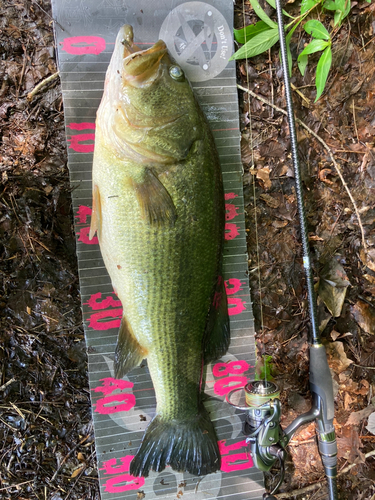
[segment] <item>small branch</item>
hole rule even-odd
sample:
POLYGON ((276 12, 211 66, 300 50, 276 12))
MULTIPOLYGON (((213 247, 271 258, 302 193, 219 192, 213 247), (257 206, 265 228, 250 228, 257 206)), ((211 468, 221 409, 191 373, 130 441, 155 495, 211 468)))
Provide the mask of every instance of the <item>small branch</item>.
POLYGON ((27 96, 28 101, 31 101, 36 94, 44 87, 59 76, 59 72, 56 72, 39 83, 27 96))
POLYGON ((375 367, 369 367, 363 366, 353 363, 351 364, 354 366, 359 367, 363 369, 366 369, 375 370, 375 367))
POLYGON ((355 106, 354 101, 354 97, 352 101, 352 106, 353 120, 355 131, 357 139, 357 142, 360 143, 359 139, 357 126, 356 121, 355 106))
MULTIPOLYGON (((292 491, 285 493, 281 493, 276 495, 277 499, 290 499, 292 496, 305 494, 310 492, 325 485, 326 483, 325 481, 321 481, 300 489, 292 491)), ((358 464, 350 464, 338 473, 338 477, 345 474, 358 464)), ((365 455, 365 459, 375 455, 375 449, 374 451, 369 452, 365 455)))
POLYGON ((0 491, 4 491, 8 490, 12 488, 19 488, 20 486, 34 482, 34 480, 29 480, 29 481, 18 483, 16 483, 12 485, 6 487, 0 488, 0 491))
POLYGON ((310 107, 311 103, 309 99, 305 96, 304 95, 300 90, 291 83, 291 87, 306 103, 307 107, 310 107))
MULTIPOLYGON (((345 181, 341 172, 341 168, 335 159, 332 151, 323 139, 318 135, 302 121, 296 117, 295 119, 297 123, 301 125, 310 134, 321 143, 328 153, 339 177, 351 201, 355 211, 360 229, 362 238, 362 244, 365 251, 367 250, 367 245, 365 240, 364 231, 362 223, 358 209, 355 201, 345 181)), ((265 104, 272 107, 281 113, 287 116, 287 112, 281 108, 273 104, 250 90, 243 87, 239 85, 236 86, 244 92, 249 93, 253 97, 259 100, 265 104)))
POLYGON ((4 383, 0 388, 0 392, 4 391, 8 385, 9 385, 15 381, 17 380, 15 378, 11 378, 11 379, 4 383))

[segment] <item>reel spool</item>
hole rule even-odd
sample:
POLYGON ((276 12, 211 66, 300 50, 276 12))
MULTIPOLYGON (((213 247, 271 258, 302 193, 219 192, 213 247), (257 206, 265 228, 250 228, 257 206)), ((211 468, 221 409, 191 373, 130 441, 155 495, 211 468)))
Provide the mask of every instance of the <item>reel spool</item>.
POLYGON ((226 401, 235 408, 245 412, 246 413, 243 432, 247 437, 246 441, 255 466, 260 470, 265 471, 269 471, 278 459, 280 466, 280 477, 278 483, 271 493, 265 496, 265 499, 270 500, 273 498, 272 494, 277 491, 283 480, 285 471, 284 464, 286 454, 285 449, 287 443, 287 439, 280 425, 281 408, 281 404, 279 399, 280 391, 277 385, 272 382, 258 380, 260 381, 249 381, 244 388, 237 388, 229 392, 226 397, 226 401), (245 395, 245 406, 236 404, 231 401, 231 396, 240 391, 244 391, 245 395))

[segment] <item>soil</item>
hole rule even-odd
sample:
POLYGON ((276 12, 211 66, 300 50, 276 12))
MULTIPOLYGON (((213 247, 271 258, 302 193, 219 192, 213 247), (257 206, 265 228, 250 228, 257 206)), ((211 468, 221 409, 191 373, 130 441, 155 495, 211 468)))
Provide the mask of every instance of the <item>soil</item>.
MULTIPOLYGON (((57 72, 50 1, 0 0, 0 37, 1 71, 0 108, 1 131, 0 156, 1 185, 0 190, 1 313, 0 448, 0 498, 64 500, 99 499, 99 494, 83 332, 65 140, 63 106, 59 78, 55 78, 29 100, 28 94, 38 83, 57 72)), ((339 452, 339 493, 342 500, 368 500, 375 494, 374 458, 365 456, 375 448, 374 424, 369 425, 369 417, 375 409, 375 164, 375 42, 375 4, 352 2, 351 14, 333 38, 333 64, 325 91, 316 104, 314 80, 317 58, 312 55, 304 78, 296 67, 296 56, 309 39, 303 29, 295 32, 291 47, 294 60, 292 81, 295 115, 326 143, 339 166, 347 186, 346 190, 327 149, 303 127, 297 126, 307 220, 318 301, 319 322, 334 380, 335 398, 335 421, 339 452), (360 223, 348 191, 357 206, 360 223)), ((241 90, 241 126, 250 277, 260 359, 259 374, 262 370, 262 359, 268 359, 263 368, 280 384, 284 426, 310 407, 308 376, 309 319, 287 119, 278 111, 241 90)), ((289 446, 286 478, 281 488, 291 498, 328 499, 313 424, 300 429, 289 446), (321 481, 312 491, 298 496, 298 489, 321 481)), ((285 110, 285 94, 277 47, 269 52, 238 64, 238 80, 240 85, 285 110)), ((236 28, 244 26, 242 1, 235 8, 236 28)), ((257 20, 249 4, 245 2, 245 25, 257 20)), ((322 13, 320 20, 328 27, 332 16, 322 13)), ((266 479, 269 486, 275 481, 276 468, 266 479)), ((286 6, 293 13, 298 12, 299 4, 286 6)))

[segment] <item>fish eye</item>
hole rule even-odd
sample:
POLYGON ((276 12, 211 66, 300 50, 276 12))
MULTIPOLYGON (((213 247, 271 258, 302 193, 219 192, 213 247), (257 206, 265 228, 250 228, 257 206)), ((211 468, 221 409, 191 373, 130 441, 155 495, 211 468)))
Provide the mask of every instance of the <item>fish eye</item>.
POLYGON ((175 80, 179 81, 183 81, 184 79, 184 73, 182 69, 178 66, 176 65, 172 65, 171 67, 170 65, 169 72, 170 76, 175 80))

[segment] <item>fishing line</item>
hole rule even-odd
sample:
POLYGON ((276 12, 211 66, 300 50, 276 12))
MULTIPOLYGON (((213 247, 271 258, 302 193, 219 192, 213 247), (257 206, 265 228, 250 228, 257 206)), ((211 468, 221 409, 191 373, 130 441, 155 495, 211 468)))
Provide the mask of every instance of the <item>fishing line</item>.
MULTIPOLYGON (((249 125, 249 134, 251 154, 251 169, 253 193, 254 218, 255 228, 256 256, 256 263, 258 270, 259 307, 260 311, 260 324, 261 332, 263 335, 264 331, 263 305, 262 298, 261 273, 260 262, 259 241, 258 228, 257 207, 256 196, 256 180, 254 160, 253 135, 252 128, 251 101, 250 94, 248 91, 247 96, 248 107, 249 125)), ((247 54, 245 54, 245 66, 247 90, 250 91, 249 85, 248 62, 247 54)), ((242 0, 243 19, 245 43, 246 43, 245 24, 245 0, 242 0)), ((262 340, 261 356, 265 360, 265 347, 262 340)), ((266 370, 264 370, 264 381, 266 387, 267 385, 266 370)))

